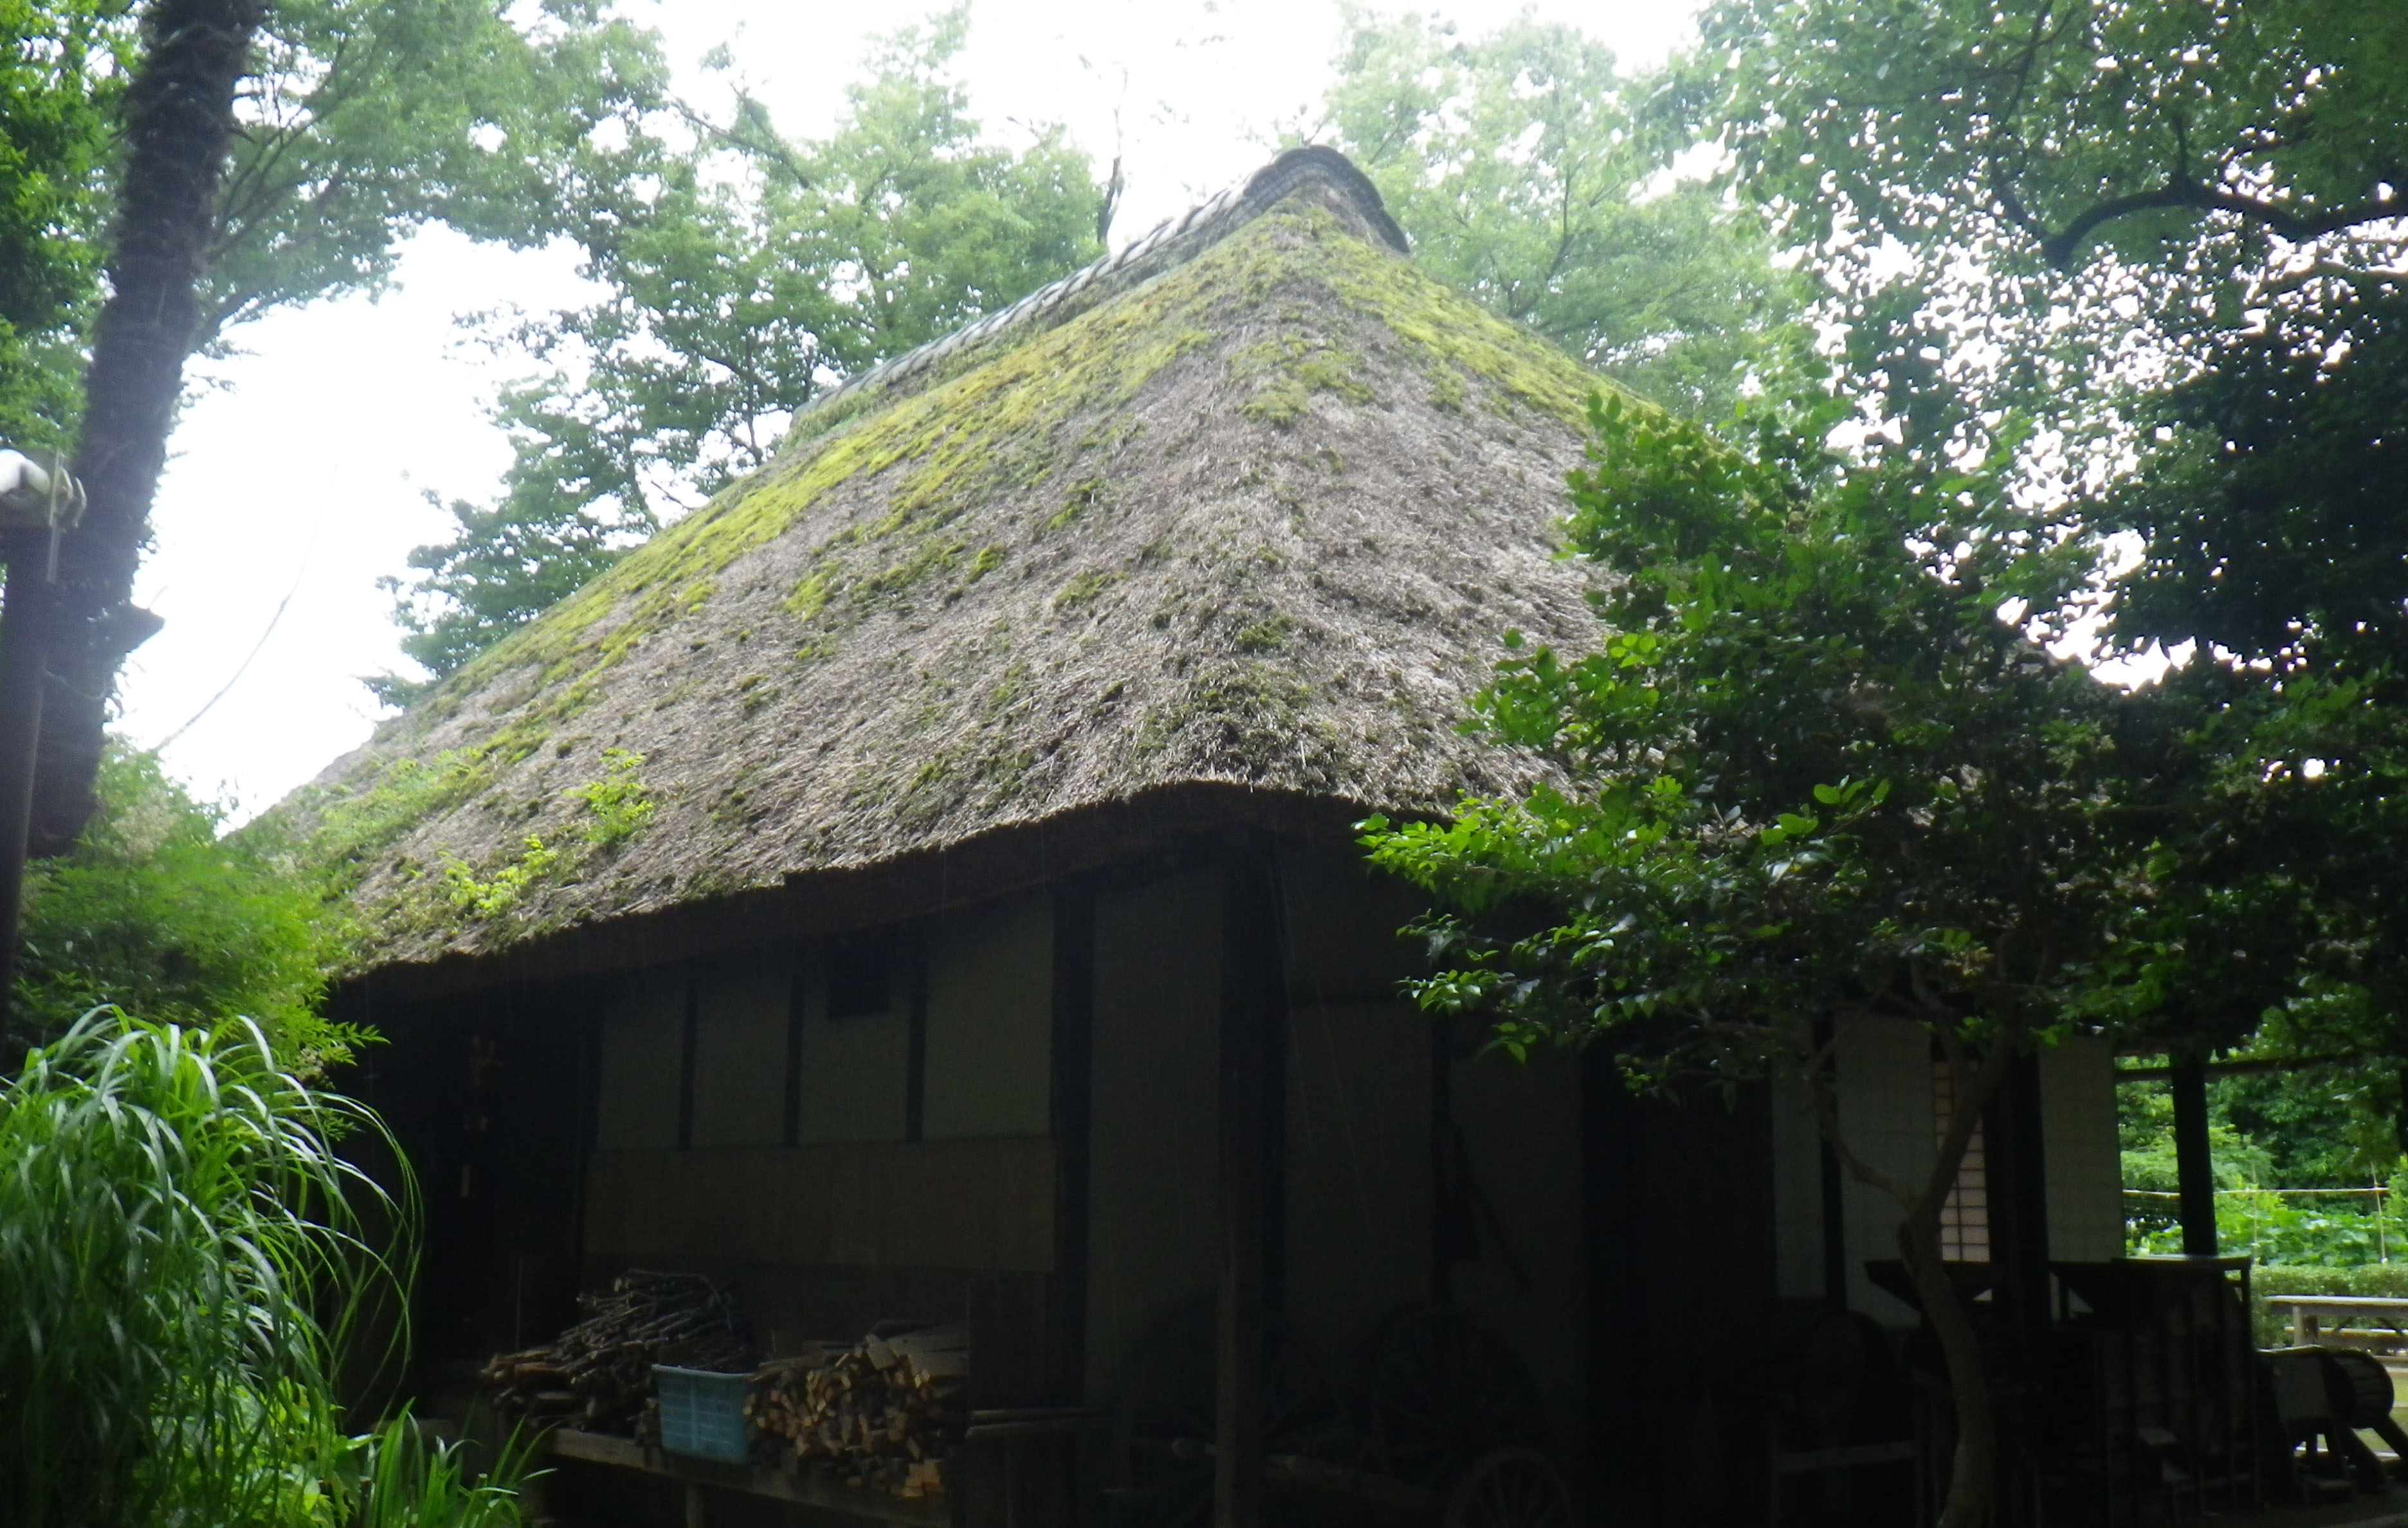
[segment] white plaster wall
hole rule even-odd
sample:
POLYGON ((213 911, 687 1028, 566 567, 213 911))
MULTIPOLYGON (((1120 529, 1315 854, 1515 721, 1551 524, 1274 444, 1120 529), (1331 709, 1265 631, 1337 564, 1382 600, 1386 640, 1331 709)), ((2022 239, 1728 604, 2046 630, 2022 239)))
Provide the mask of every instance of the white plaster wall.
POLYGON ((1050 1134, 1053 920, 1050 897, 1033 895, 945 922, 930 937, 923 1126, 924 1137, 930 1140, 1041 1136, 1050 1134))
POLYGON ((799 1037, 798 1141, 807 1144, 856 1143, 902 1140, 907 1133, 910 1028, 908 994, 899 963, 889 982, 887 1007, 881 1013, 830 1018, 823 973, 804 984, 806 999, 799 1037))
POLYGON ((2105 1261, 2122 1255, 2124 1248, 2120 1156, 2112 1048, 2103 1040, 2083 1035, 2042 1049, 2038 1054, 2051 1257, 2062 1261, 2105 1261))
POLYGON ((711 963, 696 971, 693 1145, 697 1148, 772 1146, 783 1143, 789 1022, 795 967, 790 954, 780 952, 711 963))
MULTIPOLYGON (((1928 1172, 1935 1151, 1930 1038, 1921 1025, 1883 1017, 1842 1020, 1837 1032, 1837 1085, 1841 1135, 1854 1152, 1869 1164, 1909 1185, 1928 1172)), ((1896 1200, 1842 1171, 1849 1306, 1888 1325, 1912 1325, 1916 1319, 1912 1307, 1873 1285, 1863 1271, 1865 1261, 1897 1258, 1897 1229, 1903 1216, 1896 1200)))
POLYGON ((602 1021, 595 1144, 604 1150, 676 1147, 682 1065, 685 983, 681 972, 638 978, 622 991, 605 1011, 602 1021))

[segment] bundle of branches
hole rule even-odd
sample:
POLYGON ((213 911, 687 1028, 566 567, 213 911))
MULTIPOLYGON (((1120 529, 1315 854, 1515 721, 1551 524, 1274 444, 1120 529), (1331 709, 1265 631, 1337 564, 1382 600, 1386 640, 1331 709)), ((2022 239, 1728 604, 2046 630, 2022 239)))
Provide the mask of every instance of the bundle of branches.
POLYGON ((942 1493, 939 1460, 967 1421, 960 1396, 968 1365, 968 1329, 959 1325, 910 1328, 888 1324, 833 1358, 823 1352, 772 1364, 760 1371, 746 1410, 757 1436, 786 1440, 798 1464, 856 1485, 873 1486, 908 1499, 942 1493))
POLYGON ((544 1347, 496 1356, 480 1372, 480 1381, 492 1390, 494 1409, 506 1421, 562 1422, 590 1431, 631 1431, 652 1393, 654 1363, 723 1372, 750 1372, 759 1354, 752 1328, 733 1290, 701 1277, 633 1270, 619 1277, 606 1293, 580 1295, 579 1306, 586 1318, 544 1347))

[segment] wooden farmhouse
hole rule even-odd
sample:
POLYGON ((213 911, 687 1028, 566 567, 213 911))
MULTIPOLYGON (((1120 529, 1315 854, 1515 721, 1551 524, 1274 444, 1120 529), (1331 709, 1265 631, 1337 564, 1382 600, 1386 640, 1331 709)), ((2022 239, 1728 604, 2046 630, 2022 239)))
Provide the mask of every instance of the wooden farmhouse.
MULTIPOLYGON (((1555 1523, 1619 1521, 1912 1523, 1930 1496, 1935 1423, 1916 1401, 1914 1311, 1881 1284, 1897 1213, 1842 1176, 1793 1090, 1773 1084, 1676 1103, 1629 1096, 1606 1056, 1503 1060, 1402 1001, 1413 898, 1363 866, 1354 823, 1525 787, 1544 766, 1456 730, 1510 627, 1571 648, 1595 640, 1584 569, 1553 543, 1592 376, 1420 272, 1371 185, 1339 154, 1306 148, 1089 269, 853 382, 800 420, 785 451, 394 719, 284 809, 352 867, 363 951, 337 1010, 382 1032, 361 1083, 415 1162, 427 1230, 411 1334, 422 1412, 465 1405, 487 1359, 548 1343, 628 1269, 701 1276, 740 1302, 761 1358, 808 1364, 871 1333, 964 1328, 953 1417, 908 1486, 781 1459, 780 1439, 727 1463, 579 1425, 562 1388, 548 1512, 575 1523, 1555 1523)), ((1955 1250, 2000 1293, 1997 1320, 2061 1334, 2080 1307, 2048 1266, 2115 1260, 2123 1247, 2110 1056, 2078 1042, 2042 1054, 1996 1113, 1959 1198, 1955 1250)), ((1843 1119, 1857 1151, 1907 1172, 1934 1149, 1934 1064, 1919 1032, 1864 1022, 1839 1035, 1843 1119)), ((2127 1440, 2106 1421, 2064 1448, 2109 1480, 2127 1440)))

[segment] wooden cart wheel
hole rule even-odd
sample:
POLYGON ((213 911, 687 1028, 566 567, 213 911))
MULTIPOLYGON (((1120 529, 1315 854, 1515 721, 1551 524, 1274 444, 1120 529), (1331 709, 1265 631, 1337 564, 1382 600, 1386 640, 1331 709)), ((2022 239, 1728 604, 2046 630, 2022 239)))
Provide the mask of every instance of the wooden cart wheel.
POLYGON ((1495 1449, 1475 1462, 1448 1495, 1441 1528, 1576 1528, 1577 1519, 1569 1484, 1549 1458, 1529 1448, 1495 1449))
POLYGON ((1369 1382, 1369 1419, 1389 1474, 1438 1492, 1465 1478, 1475 1463, 1499 1449, 1542 1448, 1547 1440, 1543 1411, 1519 1362, 1498 1338, 1462 1311, 1440 1304, 1410 1307, 1388 1320, 1375 1344, 1369 1382))
MULTIPOLYGON (((1147 1528, 1199 1528, 1211 1520, 1213 1467, 1210 1454, 1178 1445, 1212 1440, 1216 1431, 1217 1365, 1217 1307, 1210 1302, 1180 1310, 1131 1352, 1114 1418, 1121 1482, 1111 1492, 1114 1522, 1147 1528)), ((1347 1432, 1325 1376, 1299 1335, 1274 1327, 1268 1359, 1266 1439, 1267 1451, 1329 1458, 1347 1432)))

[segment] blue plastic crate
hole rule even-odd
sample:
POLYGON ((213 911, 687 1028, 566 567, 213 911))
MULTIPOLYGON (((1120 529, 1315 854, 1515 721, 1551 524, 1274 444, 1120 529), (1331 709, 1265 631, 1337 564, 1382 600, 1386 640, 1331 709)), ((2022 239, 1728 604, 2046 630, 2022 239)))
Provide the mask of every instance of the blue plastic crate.
POLYGON ((724 1463, 740 1464, 751 1459, 744 1408, 752 1376, 654 1365, 652 1371, 658 1400, 661 1446, 670 1452, 724 1463))

